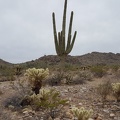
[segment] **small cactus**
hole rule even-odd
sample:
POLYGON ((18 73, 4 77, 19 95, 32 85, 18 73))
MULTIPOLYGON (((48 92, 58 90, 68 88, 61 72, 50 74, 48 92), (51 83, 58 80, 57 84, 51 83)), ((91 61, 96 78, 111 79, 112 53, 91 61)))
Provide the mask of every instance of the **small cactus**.
POLYGON ((72 112, 74 116, 78 118, 78 120, 88 120, 92 114, 93 112, 93 110, 92 109, 88 110, 87 110, 83 107, 79 108, 75 107, 73 107, 71 111, 72 112))
POLYGON ((39 91, 42 86, 42 80, 46 78, 49 74, 49 71, 47 67, 47 69, 43 69, 29 68, 30 69, 26 70, 25 76, 27 76, 27 79, 28 77, 30 83, 33 85, 32 90, 36 93, 34 94, 39 94, 39 91))
POLYGON ((118 101, 119 101, 120 95, 120 83, 113 83, 111 84, 112 86, 113 93, 117 100, 118 101))
POLYGON ((60 92, 59 92, 54 89, 52 89, 42 88, 41 90, 40 88, 40 93, 36 95, 34 93, 31 97, 32 101, 33 101, 33 105, 36 105, 37 108, 41 108, 39 107, 45 108, 51 110, 60 106, 61 105, 66 105, 68 100, 67 100, 60 98, 60 92))

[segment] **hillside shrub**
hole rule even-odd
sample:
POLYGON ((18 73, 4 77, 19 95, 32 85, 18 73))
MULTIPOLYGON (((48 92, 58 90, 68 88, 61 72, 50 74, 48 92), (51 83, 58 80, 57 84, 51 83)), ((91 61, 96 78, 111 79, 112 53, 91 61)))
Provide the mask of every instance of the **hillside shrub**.
POLYGON ((4 107, 0 105, 0 120, 12 120, 12 118, 9 112, 5 112, 4 109, 4 107))
POLYGON ((119 70, 120 66, 116 65, 112 65, 111 68, 113 72, 117 72, 119 70))
POLYGON ((100 77, 100 78, 104 76, 105 75, 107 71, 102 67, 104 66, 95 66, 91 68, 91 72, 93 73, 95 77, 100 77))
POLYGON ((44 84, 47 84, 51 86, 57 86, 61 84, 61 82, 64 78, 64 73, 62 72, 58 72, 54 73, 51 77, 50 75, 50 79, 49 77, 45 82, 47 82, 44 84))
POLYGON ((104 104, 105 101, 107 97, 111 92, 111 90, 112 90, 110 81, 106 81, 108 82, 105 82, 101 84, 97 87, 97 91, 100 96, 101 96, 103 104, 104 104))
POLYGON ((92 74, 88 72, 84 71, 78 73, 75 75, 77 75, 73 80, 73 84, 83 84, 87 82, 85 81, 91 81, 92 79, 92 74))

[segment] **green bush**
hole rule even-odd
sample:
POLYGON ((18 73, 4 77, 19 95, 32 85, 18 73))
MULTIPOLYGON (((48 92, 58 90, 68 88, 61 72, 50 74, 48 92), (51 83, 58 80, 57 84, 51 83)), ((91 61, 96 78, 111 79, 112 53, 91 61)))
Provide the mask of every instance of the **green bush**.
POLYGON ((91 68, 91 72, 93 73, 95 77, 103 77, 106 73, 106 71, 103 66, 95 66, 91 68))
POLYGON ((120 66, 116 65, 112 65, 114 66, 111 66, 111 68, 113 72, 117 72, 120 67, 120 66))

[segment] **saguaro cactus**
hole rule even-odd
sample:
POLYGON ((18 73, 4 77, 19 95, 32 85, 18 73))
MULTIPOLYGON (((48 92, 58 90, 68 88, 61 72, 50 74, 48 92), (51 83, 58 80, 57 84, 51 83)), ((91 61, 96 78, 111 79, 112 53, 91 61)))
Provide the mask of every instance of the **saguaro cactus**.
POLYGON ((68 34, 67 43, 67 45, 65 41, 66 31, 66 18, 67 4, 67 0, 65 0, 64 7, 63 18, 62 27, 62 31, 57 33, 56 28, 55 15, 54 11, 52 15, 53 21, 53 27, 54 37, 55 47, 57 55, 61 57, 62 58, 66 57, 71 51, 73 47, 75 40, 77 32, 76 30, 72 39, 71 31, 72 33, 72 26, 73 16, 73 12, 72 10, 70 20, 68 34))

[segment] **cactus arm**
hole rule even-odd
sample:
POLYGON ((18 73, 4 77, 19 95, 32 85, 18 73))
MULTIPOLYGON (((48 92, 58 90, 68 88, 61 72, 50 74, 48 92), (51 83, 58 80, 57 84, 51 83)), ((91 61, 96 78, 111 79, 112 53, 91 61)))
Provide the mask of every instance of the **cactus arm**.
POLYGON ((65 35, 66 23, 66 17, 67 5, 67 0, 65 0, 64 8, 63 17, 62 30, 62 45, 63 43, 62 51, 64 54, 65 48, 65 35))
POLYGON ((53 21, 53 26, 54 36, 55 48, 58 55, 59 53, 59 46, 58 48, 59 44, 58 46, 57 34, 56 29, 55 16, 54 11, 52 15, 53 21))
POLYGON ((70 19, 69 28, 68 35, 67 46, 66 50, 68 50, 71 43, 71 36, 72 26, 73 16, 73 12, 72 10, 70 19))
POLYGON ((59 55, 63 54, 61 53, 62 45, 62 41, 61 32, 58 32, 59 44, 59 55))
POLYGON ((71 42, 69 49, 67 49, 66 54, 69 54, 71 51, 73 47, 75 40, 77 32, 76 30, 75 32, 72 40, 72 44, 71 42))

